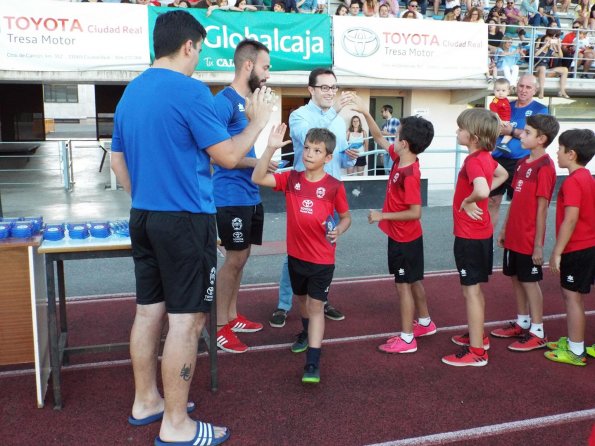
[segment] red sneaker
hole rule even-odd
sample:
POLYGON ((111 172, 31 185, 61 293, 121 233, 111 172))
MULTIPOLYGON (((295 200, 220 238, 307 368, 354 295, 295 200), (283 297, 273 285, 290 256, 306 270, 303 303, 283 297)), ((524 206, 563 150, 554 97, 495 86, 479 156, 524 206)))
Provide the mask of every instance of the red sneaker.
POLYGON ((477 355, 470 351, 468 347, 463 347, 458 353, 446 356, 442 358, 442 362, 449 365, 459 367, 470 366, 477 367, 481 367, 487 365, 488 361, 488 355, 486 350, 483 355, 477 355))
POLYGON ((224 351, 232 353, 243 353, 247 351, 248 347, 240 341, 233 331, 229 325, 227 325, 217 331, 217 344, 218 348, 224 351))
MULTIPOLYGON (((457 335, 452 337, 451 340, 453 343, 462 346, 468 346, 470 345, 469 334, 468 332, 462 335, 457 335)), ((490 345, 489 338, 485 335, 484 334, 483 341, 483 347, 486 351, 490 349, 490 345)))
POLYGON ((257 332, 263 329, 263 325, 259 323, 248 320, 244 315, 238 314, 236 318, 228 323, 228 324, 233 332, 244 332, 248 333, 257 332))
POLYGON ((492 331, 490 333, 492 336, 500 338, 508 338, 517 337, 521 338, 528 331, 521 327, 515 322, 509 322, 505 327, 499 328, 492 331))
POLYGON ((529 332, 528 331, 520 340, 515 342, 508 346, 509 350, 524 352, 542 348, 545 348, 547 345, 547 337, 541 338, 529 332))

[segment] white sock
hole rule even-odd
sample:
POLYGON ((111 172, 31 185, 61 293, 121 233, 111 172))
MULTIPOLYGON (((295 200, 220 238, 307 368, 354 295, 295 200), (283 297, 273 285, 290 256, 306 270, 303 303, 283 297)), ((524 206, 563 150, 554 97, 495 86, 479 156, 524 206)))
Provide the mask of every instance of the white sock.
POLYGON ((531 320, 530 315, 522 315, 518 314, 516 323, 522 328, 525 329, 529 329, 531 325, 531 320))
POLYGON ((402 332, 400 335, 401 339, 407 343, 411 343, 413 341, 414 337, 413 333, 406 333, 402 332))
POLYGON ((542 339, 544 338, 544 336, 543 323, 539 324, 533 323, 531 323, 530 333, 542 339))
POLYGON ((418 323, 421 325, 425 327, 429 326, 431 322, 431 318, 429 317, 420 318, 422 317, 418 318, 418 323))
POLYGON ((584 347, 584 342, 574 342, 569 339, 568 340, 568 344, 570 351, 579 356, 583 354, 585 350, 584 347))

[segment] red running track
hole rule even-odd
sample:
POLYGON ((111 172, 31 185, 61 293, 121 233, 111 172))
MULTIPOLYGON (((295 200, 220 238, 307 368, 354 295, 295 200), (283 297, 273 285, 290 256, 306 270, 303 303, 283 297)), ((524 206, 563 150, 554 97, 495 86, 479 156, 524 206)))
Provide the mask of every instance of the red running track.
MULTIPOLYGON (((425 281, 432 316, 439 327, 437 335, 419 340, 417 354, 389 355, 376 352, 376 346, 399 329, 398 301, 390 278, 336 281, 331 290, 331 301, 347 315, 346 321, 328 322, 322 360, 322 383, 318 386, 303 386, 300 380, 304 356, 290 353, 289 344, 300 328, 299 318, 293 311, 284 329, 273 329, 267 325, 261 333, 239 335, 253 348, 244 355, 220 354, 220 390, 212 394, 208 389, 208 364, 204 357, 200 357, 190 398, 198 403, 197 418, 229 426, 233 433, 228 445, 418 445, 441 444, 474 445, 585 445, 595 418, 595 359, 583 368, 548 362, 541 351, 516 353, 506 350, 507 340, 493 339, 488 367, 458 369, 441 364, 440 357, 457 349, 448 339, 465 324, 464 303, 455 274, 432 274, 425 281)), ((73 357, 73 365, 63 369, 64 410, 58 412, 51 409, 52 394, 48 393, 45 409, 35 409, 33 376, 28 371, 5 371, 0 373, 0 429, 3 445, 117 445, 149 445, 158 431, 158 425, 134 429, 126 423, 133 395, 132 371, 126 354, 98 354, 73 357)), ((134 301, 120 298, 69 303, 70 345, 127 341, 134 310, 134 301)), ((515 312, 510 281, 497 272, 484 288, 486 296, 486 319, 490 328, 513 316, 515 312)), ((564 308, 556 278, 547 271, 543 284, 546 332, 551 340, 566 334, 564 308)), ((277 290, 272 286, 242 288, 239 307, 248 317, 265 322, 274 308, 277 290)), ((586 341, 595 344, 595 302, 591 293, 585 306, 588 313, 586 341)))

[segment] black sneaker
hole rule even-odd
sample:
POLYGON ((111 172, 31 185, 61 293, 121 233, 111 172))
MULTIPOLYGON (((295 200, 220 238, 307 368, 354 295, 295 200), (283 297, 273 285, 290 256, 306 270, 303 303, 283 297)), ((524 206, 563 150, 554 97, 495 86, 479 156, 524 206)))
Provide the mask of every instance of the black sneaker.
POLYGON ((312 364, 307 364, 304 368, 304 373, 302 379, 302 383, 317 384, 320 382, 320 368, 312 364))
POLYGON ((308 348, 308 333, 304 331, 302 331, 296 336, 296 340, 292 345, 290 350, 294 353, 301 353, 307 350, 308 348))
POLYGON ((329 304, 325 304, 324 311, 325 317, 331 320, 340 321, 345 319, 345 316, 338 310, 329 304))
POLYGON ((270 326, 276 328, 280 328, 284 327, 286 322, 287 316, 287 311, 278 308, 274 312, 271 317, 269 321, 270 326))

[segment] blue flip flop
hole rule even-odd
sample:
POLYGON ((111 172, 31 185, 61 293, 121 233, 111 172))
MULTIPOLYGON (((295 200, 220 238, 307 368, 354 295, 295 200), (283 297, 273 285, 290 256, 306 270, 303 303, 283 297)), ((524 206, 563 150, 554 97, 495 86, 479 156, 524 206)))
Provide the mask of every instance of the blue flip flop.
POLYGON ((212 424, 199 421, 196 421, 197 425, 197 432, 195 437, 191 441, 173 442, 166 442, 157 437, 155 439, 154 446, 161 446, 173 445, 180 446, 193 446, 197 445, 204 446, 214 446, 222 444, 229 439, 231 433, 229 429, 225 427, 225 435, 219 438, 215 438, 214 428, 212 424))
MULTIPOLYGON (((135 418, 131 415, 129 416, 128 421, 130 425, 137 426, 144 426, 160 420, 163 418, 164 412, 162 411, 144 418, 139 419, 135 418)), ((193 412, 196 408, 195 402, 188 402, 191 404, 187 408, 187 413, 193 412)))

